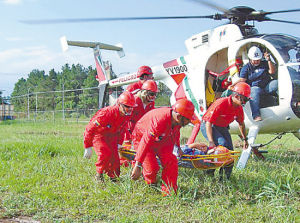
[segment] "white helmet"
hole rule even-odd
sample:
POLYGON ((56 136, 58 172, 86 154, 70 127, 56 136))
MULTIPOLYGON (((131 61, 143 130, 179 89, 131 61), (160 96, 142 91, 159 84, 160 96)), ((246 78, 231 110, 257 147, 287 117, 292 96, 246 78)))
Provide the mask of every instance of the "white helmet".
POLYGON ((255 46, 253 46, 249 49, 248 54, 249 59, 254 60, 258 60, 262 59, 262 54, 261 50, 257 47, 255 46))

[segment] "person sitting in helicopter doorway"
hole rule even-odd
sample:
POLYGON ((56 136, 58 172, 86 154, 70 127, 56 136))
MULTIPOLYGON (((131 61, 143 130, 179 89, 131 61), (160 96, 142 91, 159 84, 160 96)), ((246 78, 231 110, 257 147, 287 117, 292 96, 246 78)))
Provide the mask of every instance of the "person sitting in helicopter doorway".
MULTIPOLYGON (((202 119, 201 127, 201 131, 203 135, 209 143, 209 150, 217 146, 221 145, 225 147, 230 150, 233 150, 232 138, 229 132, 229 124, 235 120, 238 122, 239 126, 240 133, 244 143, 243 149, 248 149, 248 142, 247 140, 244 119, 243 105, 248 101, 250 96, 251 90, 250 86, 246 82, 241 82, 236 84, 232 90, 233 92, 230 96, 217 99, 207 110, 202 119)), ((227 166, 221 168, 219 173, 220 175, 220 180, 222 180, 224 171, 228 180, 229 179, 232 171, 233 166, 227 166)), ((210 170, 207 170, 207 174, 214 175, 214 169, 210 170)))
POLYGON ((272 62, 270 58, 270 54, 266 52, 264 53, 264 57, 267 61, 262 61, 263 54, 259 48, 253 45, 248 51, 248 55, 250 62, 243 66, 240 72, 239 79, 236 83, 240 82, 244 82, 248 83, 251 87, 251 96, 250 105, 252 113, 253 120, 257 122, 262 120, 260 112, 260 103, 261 95, 264 93, 272 94, 276 94, 278 89, 278 80, 272 80, 271 75, 275 74, 276 70, 275 66, 272 62))
POLYGON ((152 69, 148 66, 142 66, 138 69, 137 74, 137 78, 141 79, 137 82, 133 83, 128 86, 126 90, 134 94, 135 94, 139 91, 140 91, 142 86, 145 81, 149 80, 153 80, 153 74, 152 69))

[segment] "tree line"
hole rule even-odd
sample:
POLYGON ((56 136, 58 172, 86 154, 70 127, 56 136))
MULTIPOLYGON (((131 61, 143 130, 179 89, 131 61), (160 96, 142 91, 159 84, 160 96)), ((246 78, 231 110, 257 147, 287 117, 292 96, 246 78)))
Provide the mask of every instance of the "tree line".
MULTIPOLYGON (((62 110, 62 91, 64 91, 64 109, 94 109, 98 107, 98 90, 94 89, 73 91, 68 91, 74 89, 80 89, 96 87, 98 86, 98 82, 95 77, 97 72, 90 66, 86 68, 79 64, 75 65, 65 64, 60 72, 57 72, 52 68, 47 75, 43 70, 34 69, 28 74, 28 78, 20 78, 15 84, 14 89, 11 95, 11 102, 14 106, 14 111, 26 111, 28 104, 30 110, 34 110, 36 105, 35 100, 38 95, 38 110, 44 111, 49 110, 62 110), (50 92, 52 93, 42 94, 37 92, 50 92)), ((157 106, 169 105, 169 98, 171 94, 170 90, 165 86, 159 82, 160 93, 157 99, 157 106)), ((118 77, 112 70, 110 65, 112 79, 118 77)), ((122 87, 120 87, 116 90, 123 91, 122 87)))
MULTIPOLYGON (((15 111, 22 111, 27 105, 28 101, 23 98, 17 97, 22 95, 25 96, 27 95, 30 101, 29 105, 31 110, 35 108, 34 98, 33 95, 37 92, 54 92, 47 94, 39 95, 38 106, 40 110, 58 110, 62 109, 62 93, 60 92, 56 93, 55 91, 65 91, 71 89, 79 89, 84 88, 97 87, 98 83, 95 77, 97 71, 90 66, 86 68, 79 64, 74 65, 65 64, 62 68, 62 72, 57 72, 53 69, 49 70, 49 74, 45 74, 45 71, 35 69, 30 72, 27 79, 23 78, 18 80, 11 95, 11 103, 14 104, 15 111)), ((94 108, 97 103, 97 97, 86 97, 83 95, 87 95, 91 92, 86 92, 82 95, 82 91, 73 91, 69 92, 64 102, 65 109, 84 108, 94 108)))

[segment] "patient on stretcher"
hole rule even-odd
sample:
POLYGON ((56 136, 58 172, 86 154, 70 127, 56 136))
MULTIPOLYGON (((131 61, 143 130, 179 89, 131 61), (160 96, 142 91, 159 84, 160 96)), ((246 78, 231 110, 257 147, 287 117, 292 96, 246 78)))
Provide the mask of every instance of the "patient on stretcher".
MULTIPOLYGON (((177 156, 178 160, 178 166, 186 168, 195 168, 204 170, 207 169, 215 169, 227 165, 232 165, 237 155, 233 155, 235 151, 229 151, 226 147, 222 146, 218 146, 212 149, 208 150, 208 146, 203 143, 196 143, 198 142, 187 145, 181 146, 181 155, 178 155, 178 148, 174 148, 173 154, 177 156)), ((135 154, 136 151, 127 147, 123 147, 119 149, 120 155, 124 158, 128 160, 134 160, 135 154)))
POLYGON ((190 168, 208 169, 212 169, 220 167, 226 165, 232 164, 234 161, 233 157, 229 154, 230 152, 226 147, 222 146, 218 146, 209 150, 207 145, 203 143, 196 143, 198 142, 187 145, 185 145, 181 146, 182 155, 179 155, 175 148, 173 153, 178 157, 178 160, 179 166, 190 168))

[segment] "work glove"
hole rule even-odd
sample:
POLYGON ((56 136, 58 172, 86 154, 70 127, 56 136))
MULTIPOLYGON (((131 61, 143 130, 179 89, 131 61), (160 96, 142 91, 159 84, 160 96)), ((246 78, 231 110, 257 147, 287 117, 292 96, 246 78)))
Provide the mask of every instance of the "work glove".
POLYGON ((87 159, 90 159, 93 153, 93 147, 88 147, 90 148, 86 148, 84 152, 84 156, 83 157, 87 159))

